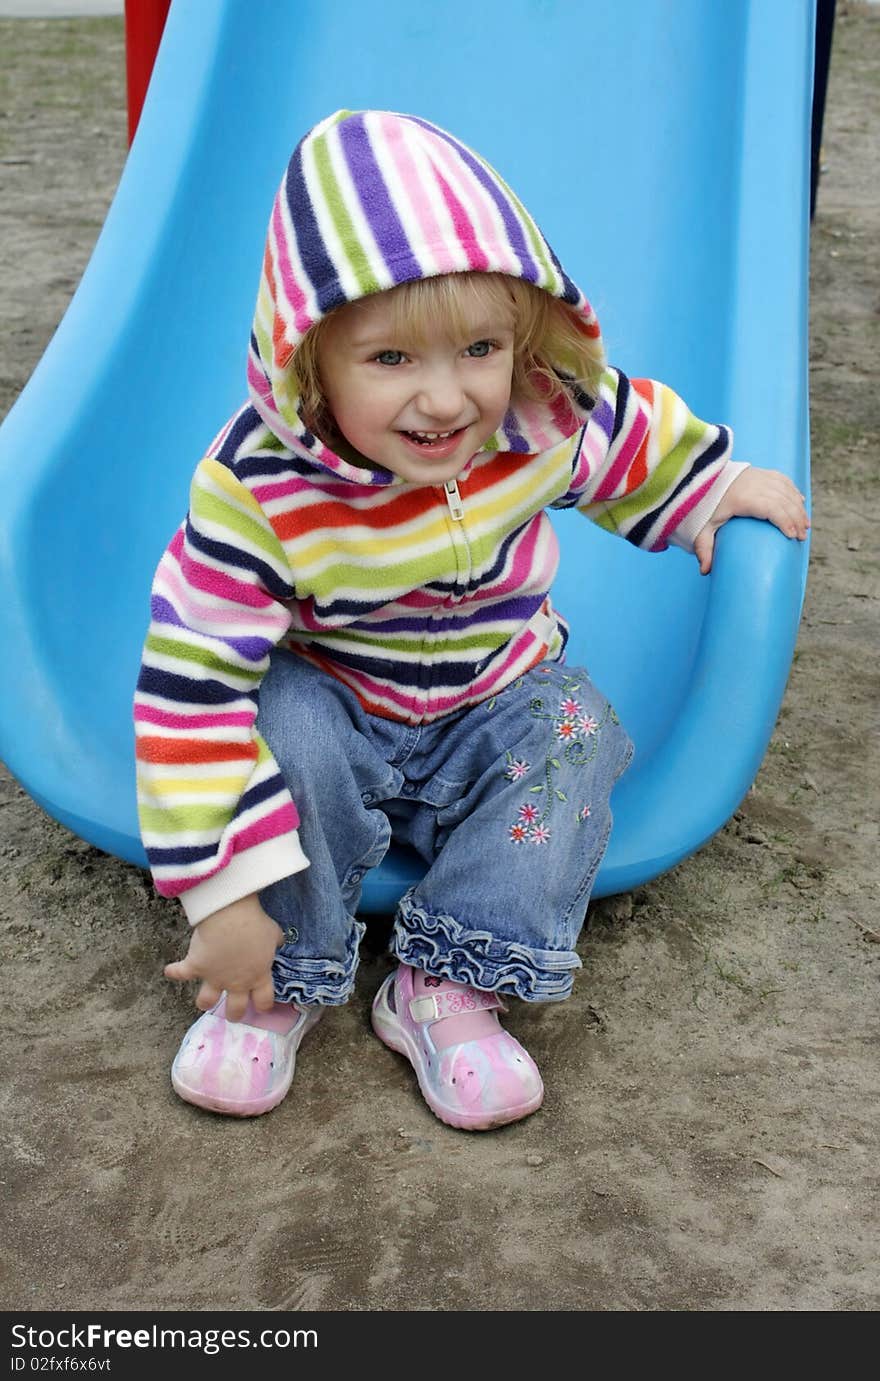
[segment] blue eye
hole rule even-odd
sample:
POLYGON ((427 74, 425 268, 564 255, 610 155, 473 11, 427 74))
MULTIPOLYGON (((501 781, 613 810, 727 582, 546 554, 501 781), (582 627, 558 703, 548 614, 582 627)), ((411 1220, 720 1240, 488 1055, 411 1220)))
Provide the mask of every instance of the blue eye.
POLYGON ((401 351, 395 350, 385 350, 374 357, 376 362, 382 365, 392 367, 401 363, 405 357, 401 351))
POLYGON ((494 343, 489 340, 481 340, 471 344, 468 348, 468 354, 475 358, 484 358, 491 352, 494 347, 494 343))

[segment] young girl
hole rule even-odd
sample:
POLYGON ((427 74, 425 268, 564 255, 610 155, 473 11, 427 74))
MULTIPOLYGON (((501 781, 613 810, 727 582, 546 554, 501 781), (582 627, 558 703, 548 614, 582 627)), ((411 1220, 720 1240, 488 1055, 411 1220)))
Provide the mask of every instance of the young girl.
POLYGON ((534 1002, 566 999, 579 961, 574 948, 612 823, 608 799, 633 750, 614 712, 582 668, 565 666, 566 623, 549 599, 559 551, 546 509, 569 507, 652 552, 678 543, 710 570, 715 530, 735 514, 764 518, 801 540, 809 527, 802 496, 785 476, 732 462, 729 430, 697 420, 667 387, 606 367, 597 319, 520 202, 488 164, 446 132, 413 115, 340 111, 314 128, 294 152, 273 208, 248 362, 249 401, 227 424, 194 474, 189 514, 159 564, 136 706, 142 832, 159 892, 180 897, 193 930, 187 957, 164 970, 172 980, 201 979, 196 1020, 173 1063, 173 1085, 182 1098, 222 1113, 253 1116, 277 1105, 290 1088, 298 1045, 326 1008, 349 999, 364 926, 355 919, 363 878, 396 838, 419 851, 426 874, 400 901, 390 944, 399 962, 374 999, 373 1025, 381 1040, 410 1059, 429 1107, 449 1125, 479 1130, 518 1120, 540 1107, 544 1089, 534 1061, 497 1020, 503 994, 534 1002))

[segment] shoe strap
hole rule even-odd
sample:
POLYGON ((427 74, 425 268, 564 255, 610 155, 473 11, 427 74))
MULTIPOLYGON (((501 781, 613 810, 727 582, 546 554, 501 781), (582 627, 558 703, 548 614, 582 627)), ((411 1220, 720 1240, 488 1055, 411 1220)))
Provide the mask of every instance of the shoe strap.
POLYGON ((481 1010, 507 1010, 497 994, 467 987, 456 990, 447 990, 432 994, 426 994, 411 998, 409 1002, 409 1011, 413 1020, 420 1023, 431 1022, 450 1016, 481 1010))

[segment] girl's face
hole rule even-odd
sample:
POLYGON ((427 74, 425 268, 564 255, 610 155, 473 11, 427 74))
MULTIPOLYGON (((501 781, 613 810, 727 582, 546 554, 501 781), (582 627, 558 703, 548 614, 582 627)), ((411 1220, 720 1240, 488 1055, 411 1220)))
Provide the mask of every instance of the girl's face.
POLYGON ((499 429, 510 402, 514 343, 513 312, 474 301, 465 310, 462 335, 435 335, 426 343, 417 344, 392 331, 392 305, 386 291, 343 307, 328 318, 318 343, 318 364, 323 394, 340 433, 361 456, 411 482, 440 485, 458 474, 473 454, 499 429))

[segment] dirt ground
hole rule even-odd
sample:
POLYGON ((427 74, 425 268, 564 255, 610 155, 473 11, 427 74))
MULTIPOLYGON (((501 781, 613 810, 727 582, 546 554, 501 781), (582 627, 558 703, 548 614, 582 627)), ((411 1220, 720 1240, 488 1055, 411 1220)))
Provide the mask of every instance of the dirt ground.
MULTIPOLYGON (((304 1047, 293 1096, 268 1118, 236 1123, 198 1112, 173 1096, 166 1071, 193 1011, 190 996, 162 980, 161 964, 183 950, 177 907, 154 898, 144 875, 82 843, 43 815, 0 768, 0 951, 2 955, 2 1306, 8 1310, 428 1310, 701 1311, 874 1310, 880 1303, 878 1260, 878 783, 878 444, 880 440, 880 10, 839 3, 826 121, 824 173, 814 229, 811 370, 814 474, 814 535, 810 584, 796 658, 778 726, 756 784, 730 824, 696 856, 653 884, 593 906, 580 946, 585 966, 569 1004, 514 1012, 509 1023, 528 1043, 548 1083, 544 1111, 499 1133, 469 1136, 443 1127, 418 1100, 409 1068, 368 1034, 369 1001, 387 967, 380 953, 366 954, 357 1001, 329 1016, 304 1047)), ((6 410, 36 364, 79 279, 125 157, 122 20, 0 20, 0 412, 6 410)))

